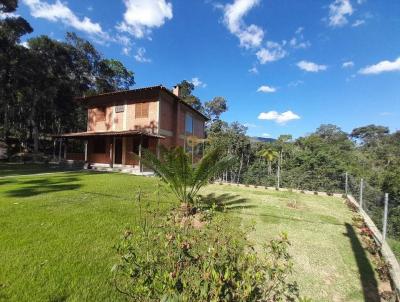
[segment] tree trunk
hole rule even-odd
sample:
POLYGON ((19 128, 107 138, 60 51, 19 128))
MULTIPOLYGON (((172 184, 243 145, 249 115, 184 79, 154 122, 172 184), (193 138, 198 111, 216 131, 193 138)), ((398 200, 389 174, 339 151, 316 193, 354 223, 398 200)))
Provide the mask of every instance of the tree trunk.
POLYGON ((240 181, 241 172, 243 164, 243 153, 242 151, 241 156, 240 164, 237 176, 236 183, 239 183, 240 181))
POLYGON ((39 149, 39 133, 38 126, 36 122, 36 101, 34 101, 32 105, 30 116, 30 123, 32 127, 32 136, 34 144, 34 153, 38 153, 39 149))
POLYGON ((271 161, 268 161, 268 175, 270 176, 272 173, 272 166, 271 161))

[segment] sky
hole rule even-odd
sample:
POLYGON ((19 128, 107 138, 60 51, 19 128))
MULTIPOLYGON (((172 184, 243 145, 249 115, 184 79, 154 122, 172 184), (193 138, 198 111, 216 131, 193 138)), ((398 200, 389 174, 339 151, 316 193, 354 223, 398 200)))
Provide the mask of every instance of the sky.
POLYGON ((203 0, 128 0, 101 1, 86 0, 19 0, 19 7, 16 13, 27 19, 34 29, 34 33, 24 37, 23 42, 32 37, 43 34, 63 41, 66 31, 73 31, 92 42, 105 57, 117 59, 134 72, 137 88, 161 84, 169 88, 185 79, 191 81, 196 87, 193 93, 204 102, 221 95, 227 99, 229 110, 221 117, 228 122, 238 121, 248 127, 248 134, 252 136, 277 137, 282 134, 292 134, 295 138, 313 132, 319 125, 333 123, 349 133, 353 128, 373 123, 387 126, 393 131, 400 130, 400 0, 229 0, 225 1, 203 0))

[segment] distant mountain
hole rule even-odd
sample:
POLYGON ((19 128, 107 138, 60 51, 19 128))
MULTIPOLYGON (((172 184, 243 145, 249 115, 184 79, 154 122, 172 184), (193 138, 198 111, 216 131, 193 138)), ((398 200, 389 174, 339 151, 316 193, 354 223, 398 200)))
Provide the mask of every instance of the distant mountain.
POLYGON ((270 143, 275 141, 277 140, 273 138, 261 137, 249 137, 251 142, 259 142, 270 143))

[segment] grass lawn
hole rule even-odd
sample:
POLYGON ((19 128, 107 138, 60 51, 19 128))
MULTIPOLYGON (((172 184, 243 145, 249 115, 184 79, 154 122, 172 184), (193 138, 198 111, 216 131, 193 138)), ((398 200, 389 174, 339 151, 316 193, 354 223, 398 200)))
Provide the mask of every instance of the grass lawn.
POLYGON ((351 225, 352 219, 352 214, 340 198, 300 194, 287 192, 266 191, 263 187, 258 189, 223 185, 212 185, 203 190, 202 193, 225 200, 229 208, 240 215, 243 224, 255 223, 255 230, 250 234, 250 238, 259 246, 263 244, 281 232, 287 232, 292 245, 290 251, 294 258, 294 278, 299 284, 301 295, 311 297, 315 301, 347 301, 378 301, 378 278, 368 256, 362 247, 355 230, 351 225))
MULTIPOLYGON (((22 175, 26 175, 38 173, 45 173, 61 171, 65 171, 67 167, 61 167, 58 165, 44 164, 18 163, 14 163, 0 162, 0 177, 9 176, 22 175)), ((70 167, 69 171, 70 170, 76 170, 76 167, 70 167)))
MULTIPOLYGON (((137 223, 139 208, 133 197, 139 186, 152 201, 152 206, 156 207, 155 194, 156 179, 121 174, 70 172, 49 175, 0 178, 0 300, 9 301, 124 301, 123 297, 116 292, 110 282, 112 265, 117 261, 113 245, 117 242, 125 227, 137 223)), ((292 244, 291 251, 295 261, 295 278, 299 283, 302 295, 310 296, 316 301, 364 301, 364 295, 368 296, 370 301, 376 290, 377 284, 373 269, 350 224, 352 215, 338 198, 269 191, 229 186, 212 185, 204 189, 202 193, 226 202, 229 212, 242 218, 242 226, 255 221, 255 230, 249 235, 258 246, 282 231, 287 231, 292 244), (296 208, 289 207, 288 202, 297 200, 296 208)), ((166 213, 175 205, 173 197, 165 188, 161 195, 160 211, 166 213)))
MULTIPOLYGON (((138 206, 134 200, 135 191, 140 185, 148 198, 154 198, 155 179, 131 176, 121 174, 77 173, 70 172, 41 176, 6 178, 0 179, 0 296, 0 300, 9 301, 122 301, 123 297, 117 293, 110 283, 112 265, 116 262, 115 252, 113 248, 126 226, 133 225, 138 217, 138 206)), ((171 208, 173 199, 168 192, 163 192, 161 206, 166 213, 171 208)))

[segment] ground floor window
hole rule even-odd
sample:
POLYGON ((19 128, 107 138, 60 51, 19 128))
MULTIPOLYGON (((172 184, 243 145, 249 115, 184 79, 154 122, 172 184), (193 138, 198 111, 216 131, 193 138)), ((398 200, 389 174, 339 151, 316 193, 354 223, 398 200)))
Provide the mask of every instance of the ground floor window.
POLYGON ((100 137, 95 139, 94 140, 94 145, 93 152, 95 153, 102 154, 106 153, 106 141, 105 137, 100 137))

